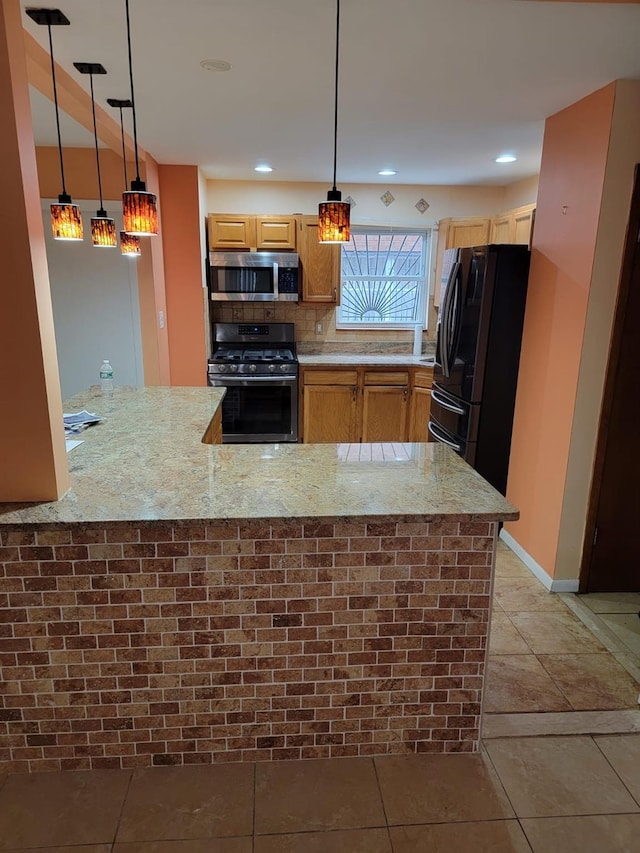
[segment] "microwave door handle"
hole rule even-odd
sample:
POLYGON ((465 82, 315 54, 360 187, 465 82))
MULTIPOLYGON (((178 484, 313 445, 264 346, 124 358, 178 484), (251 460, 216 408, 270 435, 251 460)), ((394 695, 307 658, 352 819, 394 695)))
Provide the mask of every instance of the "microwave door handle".
POLYGON ((276 299, 279 295, 279 266, 277 262, 273 262, 273 294, 276 299))

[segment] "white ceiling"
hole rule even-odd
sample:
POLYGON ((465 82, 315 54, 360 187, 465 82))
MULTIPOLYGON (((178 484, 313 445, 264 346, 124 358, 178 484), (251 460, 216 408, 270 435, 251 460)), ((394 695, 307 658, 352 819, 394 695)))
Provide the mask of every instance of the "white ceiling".
MULTIPOLYGON (((640 78, 640 5, 530 2, 523 0, 342 0, 339 105, 338 183, 371 182, 418 184, 505 184, 538 172, 545 118, 617 78, 640 78), (505 150, 517 154, 517 163, 499 166, 493 160, 505 150), (387 166, 399 170, 396 178, 379 178, 376 171, 387 166)), ((335 0, 130 0, 134 74, 139 143, 162 164, 198 164, 208 177, 221 179, 331 182, 333 163, 333 97, 335 46, 335 0), (199 62, 210 58, 229 61, 233 69, 224 73, 201 70, 199 62), (262 159, 274 166, 270 176, 258 176, 252 169, 262 159)), ((72 26, 53 28, 54 58, 73 75, 73 61, 102 62, 109 74, 94 79, 97 102, 129 96, 124 0, 61 0, 60 5, 72 26)), ((40 95, 32 98, 36 144, 56 145, 54 114, 40 95)), ((63 145, 92 146, 92 135, 68 118, 62 126, 63 145)), ((24 15, 25 28, 48 49, 46 27, 39 27, 24 15)), ((79 82, 88 89, 88 78, 78 75, 79 82)), ((24 9, 37 4, 21 1, 24 9)))

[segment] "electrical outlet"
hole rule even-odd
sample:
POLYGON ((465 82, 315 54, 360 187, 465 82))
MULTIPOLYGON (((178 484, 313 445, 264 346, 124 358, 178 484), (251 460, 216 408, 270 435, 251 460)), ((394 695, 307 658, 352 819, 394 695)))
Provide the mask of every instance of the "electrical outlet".
POLYGON ((160 309, 159 314, 159 328, 164 330, 165 324, 164 311, 160 309))
POLYGON ((316 325, 316 334, 321 334, 323 330, 322 324, 321 322, 317 322, 316 325))

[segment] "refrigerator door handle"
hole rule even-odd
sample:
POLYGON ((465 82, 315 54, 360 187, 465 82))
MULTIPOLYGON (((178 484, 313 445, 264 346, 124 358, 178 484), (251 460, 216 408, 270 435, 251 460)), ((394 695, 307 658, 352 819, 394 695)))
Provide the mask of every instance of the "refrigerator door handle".
POLYGON ((461 445, 452 442, 439 433, 431 421, 428 421, 428 430, 434 437, 437 441, 445 444, 453 449, 457 452, 461 452, 461 445))
POLYGON ((450 364, 449 355, 450 347, 449 334, 450 318, 452 302, 460 266, 460 262, 456 261, 453 268, 445 295, 445 299, 442 312, 442 316, 440 324, 440 330, 441 338, 440 343, 443 373, 445 377, 450 378, 450 364))
POLYGON ((447 410, 460 415, 464 415, 467 413, 465 409, 450 402, 444 399, 438 395, 436 390, 432 388, 431 394, 431 398, 443 408, 447 410))
POLYGON ((452 283, 452 295, 449 310, 449 318, 447 336, 447 362, 451 371, 451 365, 455 362, 455 356, 458 343, 460 320, 462 308, 462 288, 460 263, 452 283))

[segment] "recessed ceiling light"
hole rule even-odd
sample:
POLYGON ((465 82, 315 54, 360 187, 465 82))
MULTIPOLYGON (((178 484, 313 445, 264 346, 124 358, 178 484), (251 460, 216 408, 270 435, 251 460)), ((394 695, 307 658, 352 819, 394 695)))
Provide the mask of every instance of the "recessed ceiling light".
POLYGON ((204 60, 200 62, 200 67, 207 71, 222 72, 229 71, 232 66, 228 61, 220 60, 204 60))
POLYGON ((517 159, 515 155, 511 154, 502 154, 496 158, 495 162, 500 163, 508 163, 515 162, 517 159))
POLYGON ((273 171, 273 169, 270 165, 266 164, 259 164, 253 169, 258 172, 268 173, 273 171))
POLYGON ((378 171, 379 176, 392 176, 397 174, 397 171, 392 169, 383 169, 378 171))

